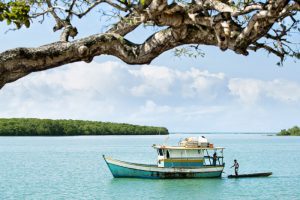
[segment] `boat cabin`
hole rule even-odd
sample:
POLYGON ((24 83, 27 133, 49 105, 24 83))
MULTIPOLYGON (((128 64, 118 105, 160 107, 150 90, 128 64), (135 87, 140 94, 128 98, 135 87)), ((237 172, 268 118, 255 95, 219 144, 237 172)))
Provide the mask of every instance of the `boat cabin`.
POLYGON ((224 166, 223 157, 223 149, 225 148, 219 147, 214 147, 213 144, 208 143, 206 139, 204 141, 202 136, 201 138, 187 138, 182 141, 180 141, 178 146, 154 145, 153 146, 157 151, 158 157, 157 161, 158 163, 158 167, 167 167, 192 168, 196 168, 210 166, 224 166))

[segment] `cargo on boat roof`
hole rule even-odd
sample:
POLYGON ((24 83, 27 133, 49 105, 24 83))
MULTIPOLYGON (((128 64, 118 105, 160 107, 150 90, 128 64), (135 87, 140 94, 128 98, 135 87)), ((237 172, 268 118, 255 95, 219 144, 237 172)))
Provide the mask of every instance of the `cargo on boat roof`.
POLYGON ((199 137, 189 137, 182 140, 178 143, 178 146, 157 145, 153 145, 153 148, 160 149, 178 149, 183 150, 192 149, 201 149, 216 150, 220 149, 221 150, 225 148, 221 147, 213 147, 215 146, 211 143, 209 143, 207 139, 203 136, 199 137))
POLYGON ((172 149, 187 150, 206 150, 204 149, 211 150, 221 150, 226 148, 222 147, 188 147, 174 146, 158 145, 153 145, 153 148, 160 149, 172 149))

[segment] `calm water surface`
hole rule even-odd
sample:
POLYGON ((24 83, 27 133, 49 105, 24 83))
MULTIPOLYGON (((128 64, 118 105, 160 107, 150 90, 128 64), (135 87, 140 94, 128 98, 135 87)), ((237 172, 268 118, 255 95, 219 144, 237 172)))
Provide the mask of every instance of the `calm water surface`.
POLYGON ((155 151, 151 148, 152 144, 159 143, 177 144, 180 138, 194 135, 187 135, 173 134, 166 141, 166 136, 120 136, 38 137, 0 137, 0 199, 94 199, 216 199, 300 199, 300 137, 278 137, 259 134, 210 134, 205 136, 212 142, 225 148, 225 160, 226 164, 224 177, 219 179, 154 180, 138 179, 113 179, 101 155, 103 154, 127 161, 146 163, 155 163, 156 157, 155 151), (269 178, 257 178, 232 180, 226 178, 226 174, 231 174, 234 170, 229 168, 236 157, 240 164, 240 173, 271 171, 275 174, 269 178))

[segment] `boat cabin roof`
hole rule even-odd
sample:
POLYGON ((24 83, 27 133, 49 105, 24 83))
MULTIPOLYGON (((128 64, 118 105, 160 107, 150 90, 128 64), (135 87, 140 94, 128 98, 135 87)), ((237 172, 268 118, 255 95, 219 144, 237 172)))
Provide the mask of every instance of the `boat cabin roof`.
POLYGON ((226 148, 220 147, 212 147, 214 148, 206 147, 189 147, 179 146, 175 146, 159 145, 155 145, 154 143, 153 148, 158 149, 171 149, 186 150, 206 150, 204 149, 211 150, 221 150, 226 148))

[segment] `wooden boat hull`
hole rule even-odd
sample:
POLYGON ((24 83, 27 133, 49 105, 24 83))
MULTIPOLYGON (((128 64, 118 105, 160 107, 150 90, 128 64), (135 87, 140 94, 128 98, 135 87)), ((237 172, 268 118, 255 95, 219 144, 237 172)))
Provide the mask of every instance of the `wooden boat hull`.
POLYGON ((210 166, 198 168, 166 168, 158 167, 155 165, 149 165, 133 163, 126 162, 117 160, 103 156, 112 174, 115 178, 119 178, 123 177, 130 178, 142 178, 161 179, 184 178, 214 178, 221 177, 224 166, 210 166))
POLYGON ((244 178, 259 177, 267 177, 273 174, 271 173, 273 172, 266 172, 262 173, 258 173, 246 174, 242 174, 235 176, 237 175, 229 175, 228 178, 244 178))

